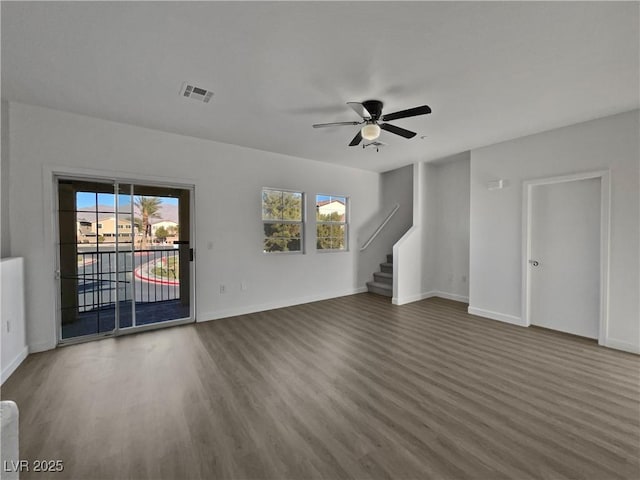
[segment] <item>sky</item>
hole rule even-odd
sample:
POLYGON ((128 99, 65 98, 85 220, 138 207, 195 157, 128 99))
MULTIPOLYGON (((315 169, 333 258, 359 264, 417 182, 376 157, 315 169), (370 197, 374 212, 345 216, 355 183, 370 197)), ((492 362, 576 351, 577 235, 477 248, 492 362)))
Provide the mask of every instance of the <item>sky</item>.
POLYGON ((344 201, 345 197, 344 196, 328 195, 317 195, 316 198, 316 202, 319 203, 321 202, 330 200, 331 198, 336 199, 343 201, 344 201))
MULTIPOLYGON (((96 207, 96 192, 76 192, 76 208, 96 207)), ((97 205, 110 206, 114 207, 115 198, 115 194, 97 193, 97 205)), ((129 195, 120 195, 119 202, 119 206, 123 209, 130 205, 130 199, 129 195)), ((162 197, 157 197, 160 198, 163 204, 178 206, 178 198, 162 197)))

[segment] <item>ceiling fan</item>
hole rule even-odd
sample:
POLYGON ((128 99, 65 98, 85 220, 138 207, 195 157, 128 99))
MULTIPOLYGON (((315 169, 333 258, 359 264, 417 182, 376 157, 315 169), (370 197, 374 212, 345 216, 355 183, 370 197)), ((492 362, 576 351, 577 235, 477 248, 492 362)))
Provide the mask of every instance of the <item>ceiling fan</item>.
POLYGON ((382 115, 383 102, 377 100, 369 100, 362 102, 346 102, 363 120, 359 122, 355 121, 349 122, 338 122, 319 124, 314 124, 312 128, 317 128, 347 125, 364 125, 349 144, 349 146, 356 146, 360 144, 363 139, 370 141, 376 140, 379 136, 382 130, 407 138, 413 138, 417 133, 386 123, 378 123, 383 122, 432 113, 430 107, 426 105, 416 107, 388 114, 382 115))

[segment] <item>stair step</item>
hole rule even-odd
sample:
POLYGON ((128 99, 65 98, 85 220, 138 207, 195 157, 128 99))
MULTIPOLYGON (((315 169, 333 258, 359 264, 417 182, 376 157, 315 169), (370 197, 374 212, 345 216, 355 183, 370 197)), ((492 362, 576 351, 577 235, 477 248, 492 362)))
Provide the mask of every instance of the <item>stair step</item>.
POLYGON ((386 255, 387 261, 387 263, 393 263, 393 254, 388 254, 386 255))
POLYGON ((394 264, 386 262, 388 263, 382 263, 380 264, 381 272, 388 273, 393 273, 393 265, 394 264))
POLYGON ((372 275, 374 276, 374 281, 380 283, 391 285, 393 284, 393 275, 392 273, 380 272, 376 272, 372 275))
POLYGON ((393 293, 392 286, 388 284, 374 281, 372 282, 367 282, 367 287, 369 292, 389 297, 392 297, 393 293))

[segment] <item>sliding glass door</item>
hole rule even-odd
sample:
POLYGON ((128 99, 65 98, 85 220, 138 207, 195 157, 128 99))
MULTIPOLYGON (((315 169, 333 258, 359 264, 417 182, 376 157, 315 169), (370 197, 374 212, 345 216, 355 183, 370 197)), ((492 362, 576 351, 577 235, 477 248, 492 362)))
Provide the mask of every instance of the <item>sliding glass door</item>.
POLYGON ((134 185, 131 196, 134 202, 134 209, 137 235, 133 250, 133 283, 136 291, 134 316, 136 326, 144 325, 189 317, 190 313, 190 287, 189 204, 189 191, 148 186, 134 185))
POLYGON ((192 318, 190 268, 191 253, 189 243, 190 217, 190 190, 107 181, 58 178, 59 281, 61 330, 60 341, 117 333, 165 322, 187 321, 192 318))

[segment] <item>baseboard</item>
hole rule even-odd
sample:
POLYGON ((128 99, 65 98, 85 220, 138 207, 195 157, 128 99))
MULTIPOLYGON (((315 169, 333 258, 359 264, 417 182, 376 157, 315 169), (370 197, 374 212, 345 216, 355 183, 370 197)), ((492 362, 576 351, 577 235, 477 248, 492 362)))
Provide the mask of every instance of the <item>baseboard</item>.
POLYGON ((341 296, 346 296, 355 294, 366 293, 368 290, 369 289, 365 286, 361 287, 359 287, 355 289, 350 293, 348 293, 344 295, 338 295, 341 296))
POLYGON ((197 322, 203 322, 225 318, 271 310, 319 301, 332 299, 355 294, 363 293, 367 291, 367 286, 360 287, 344 292, 337 292, 329 294, 314 295, 296 298, 278 302, 272 302, 254 305, 248 305, 217 311, 198 314, 197 322))
POLYGON ((56 349, 56 342, 52 342, 48 341, 46 342, 42 342, 28 345, 29 353, 36 353, 54 349, 55 347, 56 349))
POLYGON ((620 340, 615 339, 607 338, 601 345, 609 348, 624 351, 629 353, 640 354, 640 345, 634 344, 620 340))
POLYGON ((0 384, 3 384, 19 366, 29 354, 29 347, 25 346, 23 349, 10 364, 3 367, 1 374, 0 384))
POLYGON ((424 292, 419 294, 411 295, 403 297, 392 297, 392 304, 397 305, 402 305, 410 303, 432 297, 437 296, 437 291, 431 291, 429 292, 424 292))
POLYGON ((434 295, 431 295, 438 297, 455 301, 466 303, 468 303, 470 297, 457 294, 449 293, 440 291, 436 291, 434 295))
POLYGON ((439 291, 433 291, 425 292, 418 294, 397 298, 399 297, 392 297, 392 303, 396 305, 402 305, 429 298, 436 297, 452 300, 465 303, 468 303, 469 298, 466 296, 455 294, 439 291))
POLYGON ((527 326, 521 318, 516 316, 482 309, 469 306, 468 309, 468 313, 474 315, 516 325, 525 327, 527 326))

